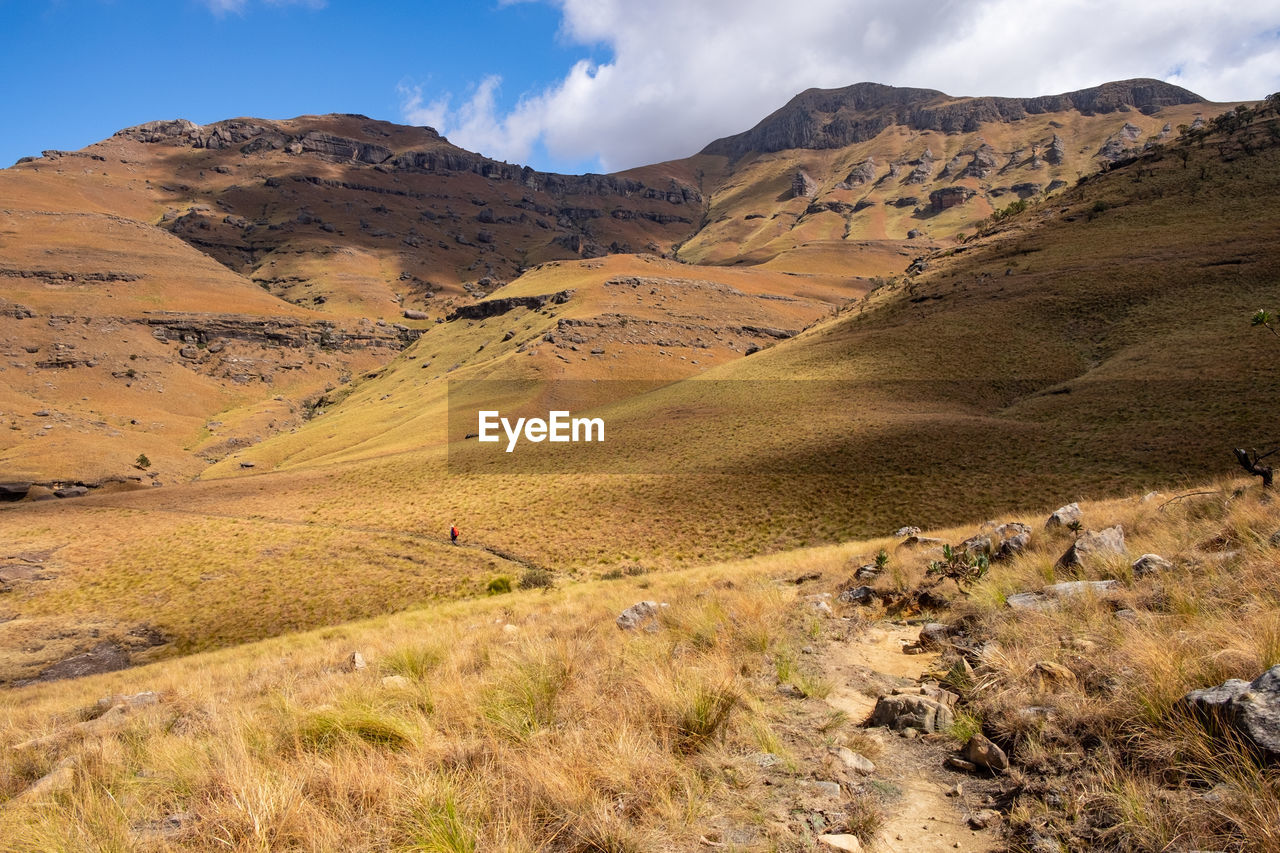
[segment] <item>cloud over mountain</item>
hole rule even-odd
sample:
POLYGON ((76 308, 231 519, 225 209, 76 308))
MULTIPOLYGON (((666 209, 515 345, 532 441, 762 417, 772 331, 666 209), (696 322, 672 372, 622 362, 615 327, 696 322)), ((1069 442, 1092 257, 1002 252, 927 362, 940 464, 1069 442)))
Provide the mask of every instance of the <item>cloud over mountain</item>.
POLYGON ((1249 4, 1163 0, 1117 4, 1095 0, 1067 0, 1049 5, 1010 0, 954 0, 940 4, 923 0, 796 0, 782 7, 772 0, 652 0, 642 4, 616 0, 552 0, 562 13, 561 37, 571 44, 603 48, 610 58, 599 63, 580 59, 552 87, 522 94, 513 108, 503 111, 494 95, 503 81, 487 76, 464 95, 430 94, 402 86, 402 113, 409 122, 434 125, 458 144, 500 158, 524 162, 539 150, 558 162, 597 162, 600 168, 611 170, 688 155, 715 138, 746 129, 795 94, 809 87, 839 87, 863 80, 940 89, 952 94, 1030 96, 1062 92, 1131 77, 1156 77, 1191 89, 1214 101, 1257 99, 1280 87, 1280 0, 1262 0, 1249 4))

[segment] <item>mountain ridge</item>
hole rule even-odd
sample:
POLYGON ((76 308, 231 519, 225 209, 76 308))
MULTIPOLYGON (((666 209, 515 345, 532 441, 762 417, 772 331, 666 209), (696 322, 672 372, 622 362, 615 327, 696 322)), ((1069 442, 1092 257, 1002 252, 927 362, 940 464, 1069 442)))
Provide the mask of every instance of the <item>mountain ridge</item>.
POLYGON ((1021 98, 987 96, 954 97, 937 90, 890 86, 866 81, 838 89, 807 89, 748 130, 713 141, 700 154, 727 156, 736 161, 750 152, 771 153, 784 150, 840 148, 870 139, 894 123, 915 130, 933 130, 947 133, 975 131, 981 122, 1008 122, 1048 112, 1076 111, 1086 115, 1137 110, 1148 115, 1166 106, 1209 102, 1191 91, 1154 79, 1134 78, 1060 94, 1021 98))

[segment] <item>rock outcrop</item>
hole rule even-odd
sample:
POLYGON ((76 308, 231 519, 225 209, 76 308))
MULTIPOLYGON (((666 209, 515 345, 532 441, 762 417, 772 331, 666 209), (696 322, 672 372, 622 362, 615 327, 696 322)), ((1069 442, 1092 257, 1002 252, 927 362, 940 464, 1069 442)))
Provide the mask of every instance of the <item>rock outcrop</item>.
POLYGON ((953 98, 937 90, 892 87, 874 83, 860 83, 840 89, 808 89, 746 132, 715 140, 700 153, 726 156, 735 160, 751 152, 767 153, 790 149, 834 149, 869 140, 894 124, 919 131, 970 132, 987 122, 1007 123, 1042 113, 1073 111, 1088 115, 1134 108, 1147 115, 1167 106, 1203 102, 1202 98, 1185 89, 1154 79, 1133 79, 1057 95, 1021 99, 989 97, 953 98))
POLYGON ((1218 735, 1235 735, 1271 762, 1280 761, 1280 664, 1271 668, 1250 683, 1236 678, 1215 687, 1190 691, 1175 706, 1198 719, 1218 735))

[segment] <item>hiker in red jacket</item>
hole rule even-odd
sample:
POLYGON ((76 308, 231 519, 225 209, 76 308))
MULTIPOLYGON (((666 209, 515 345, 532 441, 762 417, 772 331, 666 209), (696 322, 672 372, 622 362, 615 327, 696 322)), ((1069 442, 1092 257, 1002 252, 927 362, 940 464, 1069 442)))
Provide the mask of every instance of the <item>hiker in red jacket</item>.
POLYGON ((456 526, 451 526, 450 533, 451 542, 456 545, 459 535, 458 530, 456 526))

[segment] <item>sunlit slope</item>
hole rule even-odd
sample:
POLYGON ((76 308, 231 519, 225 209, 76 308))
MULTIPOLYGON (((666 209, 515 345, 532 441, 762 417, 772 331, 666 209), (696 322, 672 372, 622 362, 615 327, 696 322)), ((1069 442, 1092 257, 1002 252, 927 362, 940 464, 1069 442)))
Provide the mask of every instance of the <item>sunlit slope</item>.
POLYGON ((253 461, 255 470, 337 462, 445 446, 449 383, 489 379, 503 380, 604 382, 601 400, 635 392, 625 381, 673 382, 741 358, 746 352, 772 345, 829 316, 839 304, 864 293, 864 285, 854 277, 833 285, 828 279, 749 269, 698 268, 644 255, 546 263, 495 293, 478 307, 496 306, 488 317, 483 310, 429 327, 417 343, 384 369, 370 372, 321 403, 315 418, 303 428, 241 452, 204 472, 204 479, 241 473, 240 462, 253 461))
MULTIPOLYGON (((915 520, 934 522, 992 513, 1040 494, 1050 478, 1082 493, 1103 493, 1203 476, 1231 466, 1230 447, 1266 441, 1274 413, 1276 351, 1269 337, 1248 325, 1249 315, 1275 295, 1277 216, 1271 203, 1280 172, 1266 121, 1253 129, 1249 155, 1231 140, 1190 149, 1185 167, 1179 155, 1155 156, 1103 175, 1011 220, 999 232, 932 261, 926 274, 880 291, 798 337, 608 409, 612 445, 578 448, 568 474, 553 477, 533 447, 527 482, 518 464, 501 474, 430 481, 444 514, 465 517, 476 536, 544 559, 581 565, 631 552, 689 558, 692 553, 738 553, 787 541, 835 538, 915 520), (751 380, 745 391, 707 382, 751 380), (601 472, 640 471, 631 479, 601 472)), ((390 458, 334 472, 342 482, 376 482, 391 492, 409 485, 390 458)), ((363 406, 370 410, 380 388, 371 382, 363 406)), ((436 450, 434 473, 445 472, 443 453, 436 450)), ((493 370, 493 379, 526 375, 493 370)))
POLYGON ((1052 194, 1124 156, 1176 138, 1182 126, 1193 126, 1235 105, 1209 104, 1188 92, 1151 81, 1125 81, 1070 95, 1030 100, 950 97, 938 92, 861 84, 841 90, 809 90, 748 132, 714 142, 699 157, 699 163, 718 163, 704 228, 682 245, 680 257, 702 263, 774 262, 813 271, 835 261, 830 247, 843 243, 881 243, 878 268, 867 263, 878 255, 863 253, 864 275, 891 275, 906 267, 894 254, 913 257, 975 229, 981 220, 1016 201, 1052 194))

